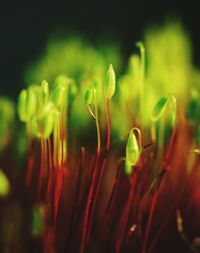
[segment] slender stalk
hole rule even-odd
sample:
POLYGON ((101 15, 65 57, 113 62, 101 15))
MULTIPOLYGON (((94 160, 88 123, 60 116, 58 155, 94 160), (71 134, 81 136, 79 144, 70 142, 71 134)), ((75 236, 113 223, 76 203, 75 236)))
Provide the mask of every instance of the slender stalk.
POLYGON ((89 214, 92 202, 92 200, 95 188, 95 184, 97 175, 97 170, 100 156, 101 148, 101 142, 100 129, 98 113, 97 100, 96 96, 96 92, 94 89, 94 100, 95 114, 95 118, 97 133, 97 156, 95 165, 92 177, 92 181, 91 184, 87 201, 85 214, 83 223, 83 227, 81 241, 80 252, 83 253, 85 248, 87 232, 89 218, 89 214))
POLYGON ((97 144, 98 142, 97 147, 97 152, 98 156, 100 155, 101 147, 101 140, 100 129, 99 120, 98 109, 97 105, 96 90, 94 93, 94 99, 95 113, 95 117, 96 121, 95 119, 96 124, 97 134, 97 144))
POLYGON ((145 70, 145 50, 143 45, 139 42, 138 45, 139 49, 140 47, 141 60, 141 64, 140 81, 140 98, 139 102, 140 106, 140 114, 141 122, 143 122, 143 115, 144 99, 144 86, 145 70))
POLYGON ((106 147, 107 151, 109 150, 110 146, 110 141, 111 131, 110 116, 109 104, 109 100, 110 99, 106 98, 106 111, 107 125, 107 145, 106 147))
POLYGON ((106 161, 106 160, 104 157, 101 168, 100 169, 100 173, 96 184, 97 184, 95 193, 94 194, 94 199, 93 204, 91 208, 90 221, 88 227, 88 231, 87 238, 89 239, 91 231, 93 220, 96 204, 99 193, 101 183, 103 174, 105 169, 106 161))
POLYGON ((83 253, 85 248, 86 239, 88 223, 89 213, 92 202, 92 198, 94 190, 96 178, 97 172, 97 168, 99 160, 98 150, 97 153, 97 157, 94 169, 93 171, 92 180, 91 184, 87 201, 86 207, 85 214, 83 222, 83 226, 81 240, 80 253, 83 253))
MULTIPOLYGON (((94 214, 97 200, 99 193, 101 183, 103 175, 105 168, 107 157, 107 153, 104 157, 100 170, 99 176, 98 178, 97 185, 94 197, 94 199, 91 211, 91 216, 88 228, 88 234, 87 236, 89 239, 90 235, 94 214)), ((110 99, 106 98, 106 109, 107 127, 107 141, 106 150, 108 153, 110 146, 110 138, 111 132, 110 115, 109 104, 109 100, 110 99)))
POLYGON ((146 249, 149 236, 151 224, 152 224, 153 212, 154 214, 155 206, 157 201, 158 195, 158 191, 157 189, 153 197, 150 209, 150 211, 149 215, 146 229, 144 237, 144 243, 143 241, 142 251, 140 252, 145 253, 146 251, 146 249))
POLYGON ((52 154, 52 150, 50 136, 47 141, 48 154, 49 164, 49 171, 48 182, 47 187, 46 198, 47 202, 49 198, 50 197, 52 188, 53 176, 53 169, 52 154))
POLYGON ((42 183, 44 175, 44 171, 45 157, 45 148, 44 141, 41 137, 40 143, 41 141, 40 147, 41 145, 41 156, 40 160, 41 158, 40 167, 39 175, 38 190, 38 198, 39 198, 41 191, 42 187, 42 183))
POLYGON ((117 188, 117 186, 120 176, 120 172, 123 170, 120 170, 120 162, 124 160, 121 160, 123 159, 119 160, 117 168, 115 177, 113 181, 112 188, 112 190, 108 203, 105 214, 105 220, 108 215, 110 210, 110 209, 112 205, 113 199, 114 199, 117 188))
POLYGON ((122 217, 121 221, 120 232, 120 236, 118 240, 117 239, 116 248, 116 252, 119 253, 121 249, 122 244, 125 236, 126 230, 127 225, 130 211, 131 204, 133 201, 134 192, 136 180, 136 173, 134 170, 131 180, 131 186, 128 199, 126 205, 125 210, 122 217))

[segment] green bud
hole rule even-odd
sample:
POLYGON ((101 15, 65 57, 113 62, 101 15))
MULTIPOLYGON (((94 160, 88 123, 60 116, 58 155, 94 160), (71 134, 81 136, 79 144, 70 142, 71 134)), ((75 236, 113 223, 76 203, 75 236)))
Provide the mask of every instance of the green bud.
POLYGON ((111 99, 115 92, 116 86, 116 79, 114 70, 112 64, 110 64, 106 77, 104 88, 105 95, 107 99, 111 99))
POLYGON ((94 89, 91 87, 87 89, 85 93, 85 104, 86 106, 90 106, 91 105, 94 98, 94 89))
POLYGON ((9 181, 7 177, 4 172, 0 169, 0 197, 4 197, 9 193, 10 187, 9 181))
POLYGON ((132 128, 132 130, 130 132, 126 146, 126 160, 131 166, 135 166, 138 161, 140 157, 140 148, 139 146, 134 132, 132 128))

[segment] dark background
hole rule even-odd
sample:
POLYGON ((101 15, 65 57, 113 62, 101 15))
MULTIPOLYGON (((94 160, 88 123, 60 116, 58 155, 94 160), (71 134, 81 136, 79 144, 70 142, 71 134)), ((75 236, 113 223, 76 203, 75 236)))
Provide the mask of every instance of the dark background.
POLYGON ((54 3, 48 2, 41 2, 36 4, 36 1, 27 1, 19 4, 19 1, 14 1, 0 6, 0 94, 9 95, 15 99, 20 89, 23 87, 23 70, 25 65, 40 55, 47 39, 50 34, 57 29, 70 29, 77 32, 80 32, 93 40, 97 39, 99 35, 105 32, 112 34, 124 45, 126 55, 132 50, 134 41, 142 38, 144 28, 153 23, 162 24, 167 16, 178 16, 191 37, 194 49, 194 59, 195 63, 200 65, 200 10, 198 6, 198 1, 190 0, 191 1, 176 0, 172 1, 168 0, 145 0, 113 1, 103 0, 99 1, 91 0, 79 0, 54 1, 54 3))

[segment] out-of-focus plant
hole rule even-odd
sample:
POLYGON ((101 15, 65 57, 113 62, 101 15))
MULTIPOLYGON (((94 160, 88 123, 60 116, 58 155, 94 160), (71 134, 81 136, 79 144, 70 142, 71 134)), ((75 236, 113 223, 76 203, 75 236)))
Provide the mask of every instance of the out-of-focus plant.
POLYGON ((13 130, 15 119, 15 112, 14 103, 10 100, 9 99, 4 97, 0 97, 0 152, 7 147, 10 142, 12 138, 13 130))
MULTIPOLYGON (((27 160, 19 164, 20 172, 19 183, 12 184, 0 170, 0 194, 6 200, 10 187, 17 190, 11 192, 11 198, 22 194, 23 198, 19 200, 28 215, 27 229, 30 243, 41 247, 39 251, 47 253, 64 252, 130 252, 134 251, 143 253, 160 252, 165 247, 168 252, 183 252, 188 249, 197 252, 197 248, 192 241, 199 236, 200 221, 199 217, 200 203, 199 171, 200 117, 199 72, 192 66, 190 42, 179 24, 170 23, 163 28, 152 28, 146 33, 144 43, 138 41, 134 49, 135 53, 129 58, 127 69, 120 75, 120 59, 115 47, 108 49, 103 47, 99 51, 77 38, 65 40, 55 39, 50 42, 43 57, 26 71, 26 78, 32 83, 20 92, 17 107, 19 119, 23 122, 28 141, 27 160), (169 248, 165 238, 177 243, 177 250, 169 248), (23 194, 15 185, 22 189, 23 194), (188 231, 192 231, 188 238, 188 231)), ((3 101, 0 110, 3 129, 0 133, 7 141, 14 114, 14 110, 10 103, 3 101)), ((10 143, 3 139, 2 150, 10 143)))

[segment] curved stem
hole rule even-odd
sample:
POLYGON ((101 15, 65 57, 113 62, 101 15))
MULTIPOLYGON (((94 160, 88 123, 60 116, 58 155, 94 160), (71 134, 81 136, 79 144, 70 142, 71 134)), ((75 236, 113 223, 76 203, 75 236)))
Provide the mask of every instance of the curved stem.
POLYGON ((99 156, 101 149, 101 143, 100 128, 99 121, 98 112, 97 101, 96 96, 96 92, 94 92, 94 98, 95 114, 96 122, 95 120, 96 124, 97 134, 97 144, 98 142, 97 147, 97 152, 99 156))

